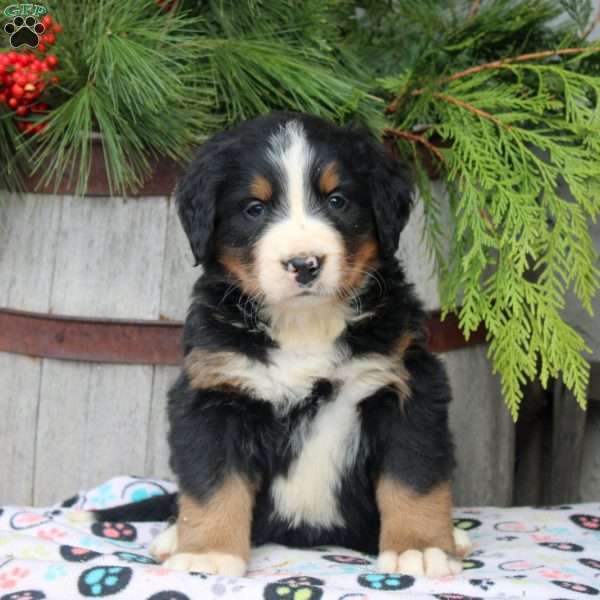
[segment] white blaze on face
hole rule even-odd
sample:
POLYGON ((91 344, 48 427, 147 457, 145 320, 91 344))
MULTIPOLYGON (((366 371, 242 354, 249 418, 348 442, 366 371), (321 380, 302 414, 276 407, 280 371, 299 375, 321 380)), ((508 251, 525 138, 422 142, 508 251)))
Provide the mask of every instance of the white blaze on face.
MULTIPOLYGON (((256 261, 259 284, 268 304, 276 305, 299 297, 307 288, 300 288, 295 279, 295 274, 286 270, 283 263, 294 257, 316 256, 323 259, 321 272, 310 288, 311 298, 327 298, 335 294, 340 283, 344 244, 340 235, 331 224, 311 213, 311 204, 319 200, 313 197, 310 180, 310 171, 314 157, 301 123, 290 121, 271 137, 268 157, 278 170, 282 189, 281 205, 278 219, 266 231, 256 246, 256 261)), ((300 299, 305 303, 306 295, 300 299)))

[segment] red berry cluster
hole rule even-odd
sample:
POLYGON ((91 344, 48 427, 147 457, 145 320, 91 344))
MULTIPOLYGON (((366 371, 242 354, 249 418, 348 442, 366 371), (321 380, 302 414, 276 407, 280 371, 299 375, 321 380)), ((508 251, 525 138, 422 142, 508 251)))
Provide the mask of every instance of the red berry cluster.
POLYGON ((37 48, 39 52, 44 53, 47 51, 47 47, 55 44, 56 40, 56 34, 62 33, 63 29, 59 23, 53 21, 53 19, 50 15, 46 15, 42 18, 41 22, 44 27, 45 33, 41 37, 37 48))
MULTIPOLYGON (((0 52, 0 104, 6 104, 19 117, 27 117, 30 113, 37 114, 46 112, 49 108, 47 104, 38 100, 48 83, 55 86, 59 81, 58 77, 48 75, 58 67, 58 58, 54 55, 44 55, 48 45, 53 45, 56 41, 56 34, 61 32, 62 28, 58 23, 54 23, 51 16, 47 15, 41 20, 46 32, 42 37, 36 52, 0 52)), ((28 133, 37 133, 43 130, 45 123, 38 123, 26 121, 19 121, 16 126, 22 131, 28 133)))

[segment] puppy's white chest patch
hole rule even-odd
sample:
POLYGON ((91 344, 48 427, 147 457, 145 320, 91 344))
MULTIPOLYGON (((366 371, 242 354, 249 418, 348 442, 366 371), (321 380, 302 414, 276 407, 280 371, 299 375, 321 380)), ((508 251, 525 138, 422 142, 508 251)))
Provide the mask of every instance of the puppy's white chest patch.
POLYGON ((321 408, 310 424, 303 430, 296 431, 292 443, 298 454, 292 463, 286 476, 279 476, 273 481, 271 492, 276 512, 293 526, 298 526, 303 523, 315 526, 331 527, 344 524, 337 503, 337 496, 343 475, 354 463, 360 441, 360 427, 356 404, 338 395, 335 399, 327 401, 321 408))
POLYGON ((319 348, 285 347, 272 351, 269 356, 269 363, 264 372, 264 397, 272 402, 281 410, 285 410, 288 406, 304 399, 311 393, 314 383, 319 379, 330 379, 335 369, 343 359, 343 352, 332 345, 328 345, 319 348))
POLYGON ((361 426, 358 404, 382 387, 398 385, 401 379, 396 367, 390 359, 380 355, 370 355, 344 361, 336 367, 333 381, 338 387, 334 398, 324 403, 315 417, 308 425, 300 427, 294 434, 291 445, 297 454, 286 475, 277 477, 272 483, 271 492, 276 512, 293 526, 298 526, 303 523, 327 528, 344 524, 338 505, 338 497, 343 477, 354 466, 360 445, 360 432, 361 426))

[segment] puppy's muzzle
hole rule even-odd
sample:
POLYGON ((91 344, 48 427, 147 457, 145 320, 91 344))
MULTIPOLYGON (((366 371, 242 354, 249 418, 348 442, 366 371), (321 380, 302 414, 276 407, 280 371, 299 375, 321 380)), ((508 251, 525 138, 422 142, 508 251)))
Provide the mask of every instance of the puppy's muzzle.
POLYGON ((311 285, 313 281, 317 278, 321 270, 324 261, 324 257, 312 256, 295 256, 288 260, 282 261, 282 265, 286 271, 295 275, 296 282, 303 287, 307 287, 311 285))

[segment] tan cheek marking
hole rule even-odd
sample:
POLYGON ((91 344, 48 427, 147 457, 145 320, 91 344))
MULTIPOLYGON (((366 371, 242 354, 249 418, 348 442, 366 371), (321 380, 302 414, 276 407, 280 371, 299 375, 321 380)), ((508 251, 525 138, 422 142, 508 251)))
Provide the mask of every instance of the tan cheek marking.
POLYGON ((452 507, 452 496, 449 482, 442 483, 425 494, 419 494, 392 478, 382 477, 377 484, 376 495, 381 518, 381 527, 379 548, 380 552, 391 550, 399 554, 410 549, 422 550, 431 547, 436 547, 453 554, 456 552, 453 534, 452 507))
POLYGON ((340 182, 340 176, 339 178, 337 163, 334 161, 326 165, 321 174, 319 180, 319 189, 324 194, 329 194, 339 186, 340 182))
POLYGON ((229 251, 221 251, 218 260, 234 277, 238 281, 243 292, 249 296, 253 296, 259 293, 259 285, 252 265, 249 265, 233 252, 229 251))
POLYGON ((368 276, 364 273, 376 266, 379 253, 379 248, 378 244, 374 239, 369 237, 361 244, 357 252, 353 256, 348 257, 346 271, 344 281, 350 290, 356 290, 360 288, 368 276))
POLYGON ((254 393, 254 387, 249 380, 231 375, 231 369, 238 367, 243 358, 233 352, 211 352, 199 349, 193 349, 186 357, 184 361, 184 368, 190 380, 190 386, 194 389, 216 389, 235 390, 250 393, 254 393))
POLYGON ((264 202, 268 202, 272 196, 272 187, 270 183, 264 176, 260 175, 255 175, 250 185, 249 192, 250 196, 264 202))
POLYGON ((217 551, 238 556, 248 561, 250 553, 250 532, 254 495, 252 488, 248 482, 238 476, 229 476, 207 502, 201 502, 185 494, 181 495, 179 501, 180 512, 177 523, 178 542, 177 553, 185 552, 198 553, 217 551))

